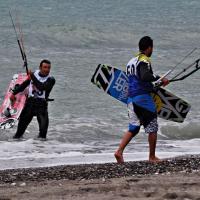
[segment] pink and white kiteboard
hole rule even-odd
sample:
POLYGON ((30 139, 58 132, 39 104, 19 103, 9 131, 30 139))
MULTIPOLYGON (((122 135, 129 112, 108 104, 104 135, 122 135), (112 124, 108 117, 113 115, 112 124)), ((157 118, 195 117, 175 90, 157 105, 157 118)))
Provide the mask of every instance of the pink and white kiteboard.
POLYGON ((15 125, 18 120, 22 110, 25 104, 27 96, 27 89, 26 89, 22 92, 21 92, 14 96, 16 97, 16 98, 14 102, 11 102, 10 98, 12 90, 13 89, 24 82, 27 78, 27 74, 23 73, 19 73, 21 74, 15 74, 12 79, 10 83, 6 93, 2 104, 0 108, 0 128, 2 129, 6 129, 11 128, 15 125))

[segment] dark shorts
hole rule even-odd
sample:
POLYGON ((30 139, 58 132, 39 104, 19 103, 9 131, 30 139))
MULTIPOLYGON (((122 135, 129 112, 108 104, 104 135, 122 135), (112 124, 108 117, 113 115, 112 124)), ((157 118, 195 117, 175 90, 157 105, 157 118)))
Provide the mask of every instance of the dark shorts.
POLYGON ((142 95, 140 98, 134 99, 135 98, 129 99, 128 107, 129 125, 129 131, 134 132, 139 132, 140 126, 143 125, 146 133, 155 133, 158 131, 157 114, 154 101, 153 100, 150 96, 142 95))

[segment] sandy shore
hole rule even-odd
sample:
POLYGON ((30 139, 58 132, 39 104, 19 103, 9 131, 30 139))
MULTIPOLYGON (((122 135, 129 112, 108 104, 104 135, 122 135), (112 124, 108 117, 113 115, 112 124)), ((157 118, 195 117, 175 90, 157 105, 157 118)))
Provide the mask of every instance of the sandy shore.
POLYGON ((11 170, 6 170, 0 171, 0 200, 21 199, 67 199, 80 200, 85 199, 89 200, 126 199, 183 199, 187 200, 191 199, 200 200, 200 155, 194 156, 181 157, 165 160, 164 162, 157 164, 152 164, 146 161, 128 162, 124 164, 109 163, 103 164, 72 165, 66 166, 60 166, 45 168, 35 168, 11 170))

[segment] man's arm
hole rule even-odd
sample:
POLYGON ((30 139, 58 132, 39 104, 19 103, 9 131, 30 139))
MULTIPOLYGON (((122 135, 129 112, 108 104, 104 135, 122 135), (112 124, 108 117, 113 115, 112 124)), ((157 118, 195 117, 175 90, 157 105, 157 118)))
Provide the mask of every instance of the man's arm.
POLYGON ((161 76, 155 75, 153 74, 152 70, 148 65, 148 64, 144 62, 140 62, 138 66, 138 75, 142 81, 148 82, 152 82, 157 81, 160 77, 161 76))
POLYGON ((24 91, 26 87, 30 84, 30 80, 28 79, 24 81, 21 85, 17 86, 15 86, 15 87, 12 91, 13 95, 15 95, 19 93, 20 92, 24 91))
POLYGON ((31 80, 32 78, 33 83, 40 91, 44 90, 47 91, 51 91, 51 90, 53 87, 55 83, 55 81, 54 77, 49 77, 46 81, 42 83, 39 81, 38 80, 34 75, 32 72, 31 76, 31 80))

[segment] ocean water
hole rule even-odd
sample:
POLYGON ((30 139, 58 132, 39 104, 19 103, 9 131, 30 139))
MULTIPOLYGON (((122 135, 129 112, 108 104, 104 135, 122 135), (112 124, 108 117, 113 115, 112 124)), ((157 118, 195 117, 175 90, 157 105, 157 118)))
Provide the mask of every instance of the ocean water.
MULTIPOLYGON (((50 59, 52 63, 52 75, 58 80, 50 96, 56 100, 50 103, 49 108, 50 123, 48 134, 48 141, 42 142, 34 139, 38 134, 38 122, 34 119, 24 135, 25 141, 17 142, 9 142, 16 131, 16 127, 9 130, 0 130, 0 169, 27 167, 48 166, 62 164, 114 162, 113 154, 117 147, 123 134, 127 128, 128 120, 126 106, 104 94, 89 82, 96 67, 100 63, 105 63, 123 69, 131 58, 137 51, 137 45, 140 38, 145 35, 150 35, 154 40, 154 51, 152 57, 152 65, 155 72, 161 75, 174 66, 196 47, 198 49, 180 65, 176 69, 181 70, 200 56, 199 42, 200 22, 200 2, 196 0, 179 0, 175 1, 171 0, 162 1, 158 0, 149 1, 145 0, 104 0, 100 1, 94 0, 42 0, 20 0, 0 1, 0 84, 0 101, 2 102, 6 89, 11 78, 14 73, 23 72, 21 57, 9 15, 9 10, 11 10, 17 26, 22 25, 24 43, 30 69, 36 70, 41 59, 50 59)), ((199 71, 183 81, 171 84, 166 88, 189 102, 192 107, 184 123, 179 124, 159 119, 160 125, 157 148, 158 155, 162 158, 188 154, 196 154, 200 152, 200 127, 199 123, 200 117, 200 106, 199 102, 200 92, 199 71)), ((147 136, 142 128, 140 133, 128 146, 125 152, 125 160, 142 160, 148 158, 148 149, 147 136)))

